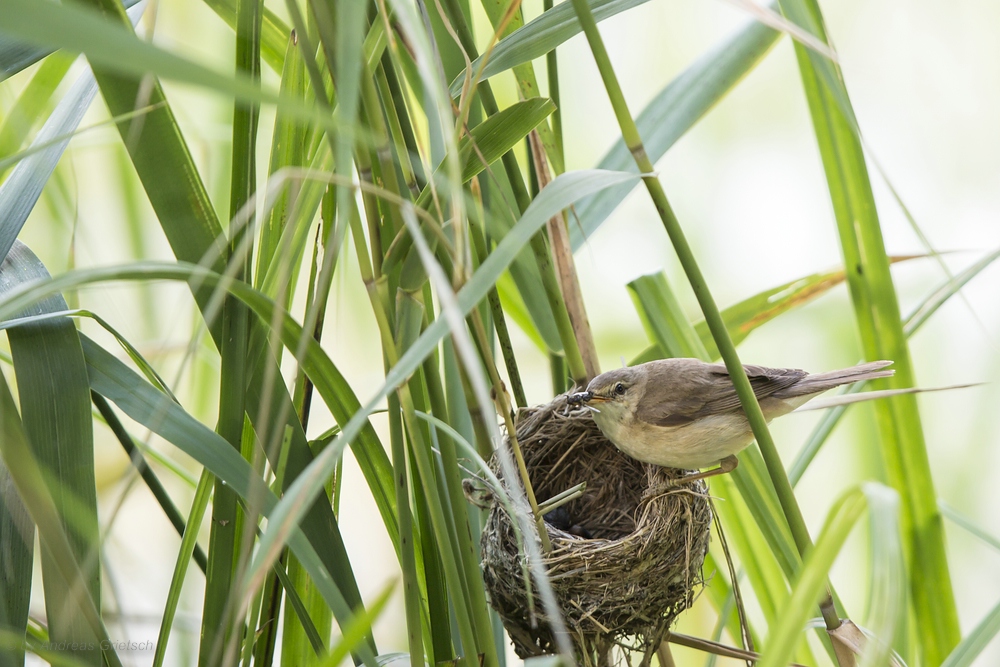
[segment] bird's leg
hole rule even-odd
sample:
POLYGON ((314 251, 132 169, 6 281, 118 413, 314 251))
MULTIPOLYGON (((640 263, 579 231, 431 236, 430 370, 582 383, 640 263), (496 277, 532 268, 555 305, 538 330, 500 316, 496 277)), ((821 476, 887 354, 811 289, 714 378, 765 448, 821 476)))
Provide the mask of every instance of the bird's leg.
POLYGON ((687 483, 708 478, 714 476, 731 472, 737 468, 738 464, 738 458, 734 455, 729 455, 721 460, 719 467, 713 469, 682 477, 674 480, 675 484, 687 483))
POLYGON ((720 460, 719 467, 709 470, 679 477, 657 485, 648 489, 644 493, 644 497, 655 495, 669 491, 669 489, 695 481, 722 474, 728 473, 736 469, 738 465, 738 458, 734 455, 730 455, 720 460))

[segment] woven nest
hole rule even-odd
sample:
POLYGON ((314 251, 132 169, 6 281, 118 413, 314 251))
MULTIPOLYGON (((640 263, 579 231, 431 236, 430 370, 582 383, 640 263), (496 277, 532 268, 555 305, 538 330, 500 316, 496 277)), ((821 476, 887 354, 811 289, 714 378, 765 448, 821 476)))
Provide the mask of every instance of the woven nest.
MULTIPOLYGON (((647 661, 677 615, 689 607, 702 584, 701 569, 708 546, 711 515, 705 483, 670 484, 685 472, 641 463, 622 454, 603 436, 586 408, 572 406, 564 393, 550 403, 522 410, 518 416, 517 435, 536 496, 540 502, 585 481, 586 493, 545 519, 553 550, 542 556, 563 617, 583 664, 601 662, 615 643, 629 652, 642 651, 647 661)), ((493 501, 482 537, 483 574, 492 604, 500 615, 520 658, 556 651, 553 635, 536 594, 533 613, 529 609, 523 574, 523 550, 519 549, 510 517, 499 502, 493 501)))

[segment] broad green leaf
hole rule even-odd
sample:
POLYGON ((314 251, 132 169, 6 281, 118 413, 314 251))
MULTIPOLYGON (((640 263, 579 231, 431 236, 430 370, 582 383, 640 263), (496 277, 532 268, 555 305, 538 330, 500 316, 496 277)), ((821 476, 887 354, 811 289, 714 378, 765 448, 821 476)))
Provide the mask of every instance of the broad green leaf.
MULTIPOLYGON (((521 64, 529 62, 544 55, 582 31, 570 3, 560 3, 499 41, 490 53, 482 55, 472 62, 471 71, 474 77, 482 70, 480 78, 484 80, 521 64)), ((596 20, 600 21, 644 3, 649 0, 589 0, 596 20)), ((456 98, 462 91, 464 71, 450 85, 450 94, 456 98)))
MULTIPOLYGON (((5 80, 51 53, 51 49, 41 48, 21 41, 12 36, 0 33, 0 81, 5 80)), ((122 0, 123 6, 127 9, 139 4, 140 0, 122 0)))
MULTIPOLYGON (((23 425, 31 446, 32 455, 46 478, 48 489, 60 521, 59 530, 65 533, 82 576, 81 580, 66 581, 58 570, 52 544, 41 541, 42 572, 50 637, 55 641, 94 645, 94 649, 80 652, 79 656, 90 664, 102 665, 102 653, 93 643, 101 639, 75 600, 74 587, 84 587, 93 603, 99 610, 101 595, 100 570, 100 540, 97 519, 97 498, 94 468, 93 431, 86 368, 76 328, 69 318, 31 324, 9 330, 8 335, 16 375, 23 425)), ((5 293, 23 282, 48 278, 48 273, 27 247, 17 241, 0 266, 0 293, 5 293)), ((30 308, 23 314, 30 315, 67 309, 65 299, 56 295, 30 308)))
MULTIPOLYGON (((23 225, 38 199, 69 142, 67 138, 51 145, 21 160, 0 187, 0 257, 5 257, 13 245, 23 225)), ((89 107, 97 91, 93 75, 88 71, 83 71, 36 137, 33 144, 44 145, 61 136, 66 136, 76 128, 89 107)))
POLYGON ((711 358, 705 346, 689 323, 675 295, 669 286, 664 272, 643 276, 630 282, 627 287, 649 338, 655 342, 665 357, 678 357, 693 356, 701 358, 711 358))
MULTIPOLYGON (((854 115, 839 67, 796 42, 795 49, 834 208, 853 303, 865 359, 893 359, 896 374, 882 384, 895 389, 914 386, 913 369, 868 173, 854 115)), ((944 535, 916 397, 903 394, 877 403, 875 407, 888 479, 901 496, 912 605, 921 657, 920 661, 932 667, 939 665, 957 644, 961 636, 944 541, 944 535)), ((781 10, 789 19, 821 40, 827 43, 822 14, 815 0, 780 0, 781 10)))
MULTIPOLYGON (((261 55, 264 61, 277 73, 282 73, 286 56, 286 44, 290 42, 290 28, 272 11, 265 6, 263 16, 261 43, 261 55)), ((204 0, 207 5, 235 31, 236 25, 236 16, 237 0, 204 0)))
MULTIPOLYGON (((293 182, 282 188, 276 196, 273 206, 268 202, 269 211, 260 230, 254 283, 258 288, 262 285, 269 266, 279 249, 279 243, 289 215, 299 203, 300 199, 297 195, 302 185, 293 182)), ((281 169, 287 167, 303 167, 306 163, 306 151, 312 133, 307 126, 279 113, 275 119, 268 172, 271 179, 281 169)), ((305 97, 307 88, 305 68, 298 45, 294 40, 288 39, 281 81, 282 93, 290 96, 305 97)), ((294 275, 289 275, 289 292, 295 281, 294 275)), ((300 262, 292 261, 290 265, 296 268, 300 262)))
MULTIPOLYGON (((20 150, 25 140, 37 121, 43 114, 45 108, 56 89, 63 80, 69 68, 74 63, 74 57, 64 54, 58 54, 44 62, 18 97, 14 105, 9 109, 0 126, 0 156, 6 157, 20 150)), ((0 176, 7 170, 0 167, 0 176)))
POLYGON ((464 137, 458 145, 463 166, 462 183, 468 182, 517 144, 556 109, 551 99, 536 97, 516 103, 485 120, 470 131, 470 137, 464 137))
MULTIPOLYGON (((75 652, 73 665, 106 663, 111 667, 122 667, 110 641, 100 613, 87 585, 80 585, 85 576, 71 542, 72 538, 64 529, 59 509, 50 491, 51 474, 43 470, 36 458, 5 377, 0 372, 0 452, 17 492, 38 529, 40 542, 47 555, 43 558, 43 576, 46 580, 46 588, 57 584, 72 592, 72 598, 65 601, 71 607, 58 610, 49 610, 57 615, 78 614, 77 621, 89 630, 86 647, 93 641, 94 649, 75 652)), ((50 630, 59 631, 58 620, 50 618, 50 630)), ((46 631, 44 642, 54 639, 60 635, 46 631)), ((94 563, 84 563, 93 569, 94 563)))
MULTIPOLYGON (((700 58, 656 95, 640 114, 636 122, 649 158, 655 163, 681 137, 759 63, 782 34, 757 22, 752 22, 734 36, 700 58)), ((575 252, 631 192, 634 185, 605 190, 585 199, 575 206, 576 218, 571 217, 569 223, 572 246, 575 252)), ((598 168, 625 171, 636 171, 635 163, 623 140, 619 139, 598 164, 598 168)))
POLYGON ((19 495, 6 465, 0 456, 0 560, 4 565, 0 569, 0 632, 9 633, 14 640, 11 644, 0 649, 0 662, 4 667, 24 664, 24 649, 25 635, 28 619, 31 588, 35 527, 19 495))

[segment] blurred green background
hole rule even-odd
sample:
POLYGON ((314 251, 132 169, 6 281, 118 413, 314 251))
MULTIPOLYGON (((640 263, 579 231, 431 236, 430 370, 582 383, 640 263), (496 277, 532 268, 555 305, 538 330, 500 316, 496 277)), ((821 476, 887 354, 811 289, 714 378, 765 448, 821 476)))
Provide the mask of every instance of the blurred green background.
MULTIPOLYGON (((932 244, 954 273, 1000 245, 1000 40, 1000 4, 980 0, 949 3, 839 0, 822 3, 869 153, 869 165, 887 248, 895 256, 926 252, 874 164, 876 159, 932 244)), ((832 209, 790 41, 787 36, 748 77, 656 165, 720 306, 809 274, 839 267, 841 259, 832 209)), ((919 397, 938 496, 996 536, 1000 534, 1000 387, 1000 269, 994 265, 948 302, 910 342, 918 383, 926 387, 981 382, 982 386, 919 397)), ((52 271, 172 256, 113 127, 104 125, 75 137, 20 237, 52 271)), ((108 430, 96 428, 99 494, 110 590, 131 640, 155 638, 179 539, 133 472, 108 430)), ((649 344, 625 285, 640 275, 666 270, 693 320, 701 317, 649 198, 639 188, 576 254, 577 267, 604 370, 632 358, 649 344)), ((655 0, 600 24, 633 113, 702 53, 746 23, 748 17, 737 2, 655 0)), ((108 319, 173 381, 183 405, 206 424, 214 423, 218 357, 206 344, 185 355, 199 316, 184 284, 130 284, 82 290, 77 301, 108 319)), ((861 355, 845 286, 757 330, 739 349, 744 362, 820 371, 853 364, 861 355)), ((567 170, 593 167, 620 134, 586 42, 580 35, 559 49, 567 170)), ((363 401, 384 381, 377 328, 359 278, 353 251, 338 265, 323 344, 363 401)), ((832 498, 859 480, 878 477, 880 463, 871 408, 861 405, 844 421, 796 490, 810 528, 816 533, 832 498)), ((231 99, 166 82, 167 91, 214 201, 228 202, 231 99)), ((399 575, 397 561, 363 480, 348 455, 341 526, 363 595, 367 600, 399 575)), ((199 0, 160 0, 142 21, 158 44, 223 71, 232 69, 233 32, 199 0)), ((946 521, 950 562, 964 635, 1000 598, 1000 552, 946 521)), ((833 571, 834 583, 850 609, 863 609, 867 584, 864 530, 857 530, 833 571)), ((904 315, 945 276, 933 259, 915 259, 892 268, 904 315)), ((512 333, 530 404, 552 396, 547 360, 514 325, 512 333)), ((197 645, 203 578, 189 580, 179 615, 170 652, 178 662, 197 645)), ((398 592, 374 629, 382 652, 406 649, 402 595, 398 592)), ((772 428, 783 459, 789 463, 819 417, 818 412, 784 419, 772 428)), ((678 625, 681 632, 708 634, 713 621, 703 597, 678 625)), ((149 442, 196 478, 199 466, 153 436, 149 442)), ((517 99, 510 72, 493 79, 502 108, 517 99)), ((0 86, 0 105, 9 106, 34 67, 0 86)), ((258 159, 266 165, 273 109, 264 108, 258 159)), ((334 422, 317 400, 309 434, 319 434, 334 422)), ((184 506, 193 489, 167 474, 167 485, 184 506)), ((99 95, 81 127, 108 119, 99 95)), ((975 664, 999 664, 1000 646, 995 640, 975 664)), ((524 0, 527 19, 541 12, 541 0, 524 0)), ((100 342, 109 338, 86 320, 81 328, 100 342)), ((384 414, 371 419, 387 442, 384 414)), ((478 36, 487 40, 487 21, 480 15, 478 36)), ((677 649, 678 665, 696 657, 677 649)), ((265 66, 264 80, 278 80, 265 66)))

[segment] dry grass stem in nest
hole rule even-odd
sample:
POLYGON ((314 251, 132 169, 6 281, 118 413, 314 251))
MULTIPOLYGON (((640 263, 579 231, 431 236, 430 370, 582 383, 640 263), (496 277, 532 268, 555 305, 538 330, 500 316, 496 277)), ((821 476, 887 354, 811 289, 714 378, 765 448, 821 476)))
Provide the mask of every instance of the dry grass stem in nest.
MULTIPOLYGON (((711 515, 705 482, 670 485, 685 472, 644 464, 624 455, 602 435, 587 408, 568 404, 566 393, 547 404, 522 410, 518 416, 517 435, 537 498, 542 501, 585 481, 585 494, 545 518, 553 549, 543 558, 565 621, 583 664, 595 664, 613 643, 650 656, 676 616, 690 606, 701 585, 701 568, 708 546, 711 515)), ((542 608, 537 604, 531 614, 522 576, 523 550, 518 547, 510 517, 499 502, 493 501, 482 539, 484 577, 494 608, 498 611, 521 658, 555 651, 555 643, 542 608)))

